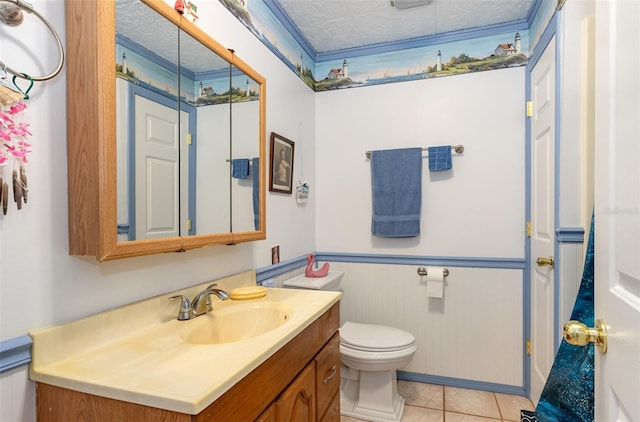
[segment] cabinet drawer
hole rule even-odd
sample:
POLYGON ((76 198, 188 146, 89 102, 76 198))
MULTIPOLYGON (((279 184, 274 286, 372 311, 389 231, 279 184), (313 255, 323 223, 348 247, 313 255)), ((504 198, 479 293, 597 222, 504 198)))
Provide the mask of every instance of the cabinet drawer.
POLYGON ((320 352, 315 356, 316 378, 316 392, 318 399, 317 405, 318 419, 324 414, 327 408, 332 401, 335 395, 339 390, 340 382, 340 365, 339 342, 339 335, 337 332, 320 352))

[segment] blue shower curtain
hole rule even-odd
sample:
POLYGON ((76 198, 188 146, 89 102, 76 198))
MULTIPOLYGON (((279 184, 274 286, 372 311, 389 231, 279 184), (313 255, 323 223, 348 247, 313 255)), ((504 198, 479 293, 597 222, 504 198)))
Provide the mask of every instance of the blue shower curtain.
MULTIPOLYGON (((563 422, 594 422, 594 345, 591 343, 583 347, 570 345, 563 338, 548 378, 545 385, 535 412, 522 411, 520 419, 524 422, 550 422, 554 421, 563 422)), ((589 240, 581 284, 571 316, 571 320, 578 320, 590 327, 594 327, 594 218, 592 214, 589 240)))

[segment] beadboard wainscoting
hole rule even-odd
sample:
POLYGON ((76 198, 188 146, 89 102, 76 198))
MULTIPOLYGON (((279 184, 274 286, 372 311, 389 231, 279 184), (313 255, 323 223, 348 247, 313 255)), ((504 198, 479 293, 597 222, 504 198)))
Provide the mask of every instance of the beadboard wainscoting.
POLYGON ((555 303, 556 308, 554 311, 554 350, 557 350, 561 342, 563 329, 564 324, 571 319, 571 315, 582 278, 586 248, 584 244, 585 232, 583 228, 569 228, 561 227, 556 229, 556 257, 555 280, 560 281, 554 284, 556 289, 555 296, 557 299, 555 303))
POLYGON ((7 422, 36 422, 36 399, 35 384, 29 380, 28 375, 29 368, 26 364, 21 366, 5 371, 0 374, 0 421, 7 422))
MULTIPOLYGON (((422 265, 363 262, 331 262, 331 269, 345 272, 342 282, 341 323, 348 321, 387 325, 402 329, 416 335, 417 350, 411 364, 399 372, 399 378, 469 388, 524 395, 526 382, 525 359, 525 310, 524 261, 504 264, 479 261, 475 268, 469 260, 462 266, 456 267, 446 264, 450 274, 445 278, 444 299, 427 298, 426 285, 416 271, 419 266, 438 265, 435 260, 428 260, 422 265)), ((269 278, 269 285, 281 287, 283 281, 303 273, 304 267, 269 278)), ((385 261, 378 256, 377 262, 385 261)))

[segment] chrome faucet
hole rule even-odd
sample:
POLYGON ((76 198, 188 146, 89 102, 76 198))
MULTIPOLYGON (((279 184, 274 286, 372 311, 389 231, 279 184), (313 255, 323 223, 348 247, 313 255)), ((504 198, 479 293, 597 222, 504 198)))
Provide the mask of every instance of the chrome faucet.
POLYGON ((216 295, 221 300, 226 300, 230 298, 226 291, 215 288, 218 284, 212 284, 194 297, 193 301, 190 301, 185 295, 178 295, 170 297, 169 300, 175 300, 180 299, 181 303, 177 319, 180 320, 190 320, 213 310, 213 308, 210 295, 216 295))

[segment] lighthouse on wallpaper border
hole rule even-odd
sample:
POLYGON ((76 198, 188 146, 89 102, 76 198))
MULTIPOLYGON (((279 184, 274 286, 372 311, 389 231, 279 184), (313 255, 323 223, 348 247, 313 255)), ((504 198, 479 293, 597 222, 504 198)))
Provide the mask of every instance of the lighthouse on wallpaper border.
POLYGON ((494 51, 493 55, 497 56, 510 55, 514 55, 521 54, 521 37, 519 33, 520 32, 516 32, 514 39, 514 44, 507 43, 499 44, 494 51))
POLYGON ((338 68, 334 68, 330 70, 328 76, 327 74, 327 78, 331 79, 346 78, 348 77, 348 63, 346 59, 344 59, 343 62, 342 69, 338 68))

